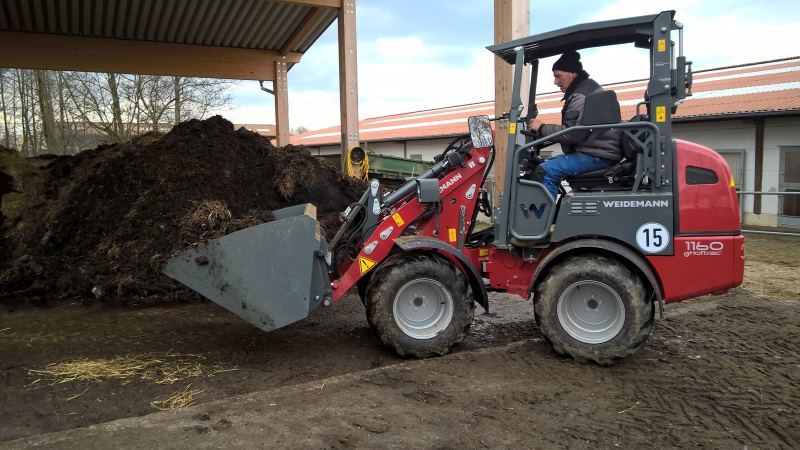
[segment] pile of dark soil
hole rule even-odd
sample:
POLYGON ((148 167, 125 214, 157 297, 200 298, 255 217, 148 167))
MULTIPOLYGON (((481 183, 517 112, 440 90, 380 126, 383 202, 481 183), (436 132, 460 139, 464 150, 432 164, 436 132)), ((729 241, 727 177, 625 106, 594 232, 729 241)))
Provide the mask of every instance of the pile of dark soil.
POLYGON ((272 210, 307 202, 317 204, 319 220, 330 237, 338 226, 337 214, 357 199, 367 187, 363 182, 342 176, 337 168, 313 156, 303 147, 274 148, 268 139, 244 129, 235 130, 229 121, 217 116, 203 121, 191 120, 178 125, 166 135, 85 151, 75 156, 61 156, 50 161, 41 169, 44 176, 44 193, 36 203, 28 206, 15 220, 7 220, 3 227, 2 255, 0 259, 0 298, 33 301, 43 298, 101 298, 108 301, 153 301, 190 298, 195 296, 160 272, 164 262, 181 250, 213 238, 272 219, 272 210))

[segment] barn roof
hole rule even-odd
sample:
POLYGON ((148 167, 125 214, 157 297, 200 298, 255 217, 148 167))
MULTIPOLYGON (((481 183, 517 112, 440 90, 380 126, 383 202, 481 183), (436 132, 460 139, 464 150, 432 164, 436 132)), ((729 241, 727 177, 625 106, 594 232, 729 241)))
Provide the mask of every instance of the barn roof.
MULTIPOLYGON (((680 122, 782 114, 800 114, 800 57, 791 57, 783 59, 694 71, 693 95, 679 106, 673 121, 680 122)), ((468 132, 466 118, 473 115, 494 115, 494 101, 482 102, 364 119, 359 122, 360 141, 365 142, 423 139, 454 136, 468 132)), ((623 117, 632 117, 635 112, 635 105, 642 100, 647 83, 646 79, 607 84, 603 87, 616 91, 621 105, 623 117)), ((339 127, 335 126, 294 136, 290 139, 293 144, 315 146, 337 144, 340 139, 339 127)), ((537 95, 537 103, 540 117, 544 122, 560 123, 562 92, 551 92, 537 95)))

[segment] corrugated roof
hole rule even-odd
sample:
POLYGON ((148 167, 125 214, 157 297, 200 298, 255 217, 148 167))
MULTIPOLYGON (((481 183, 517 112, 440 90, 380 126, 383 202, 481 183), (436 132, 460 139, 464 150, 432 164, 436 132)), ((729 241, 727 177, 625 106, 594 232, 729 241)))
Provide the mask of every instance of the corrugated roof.
MULTIPOLYGON (((783 111, 800 111, 800 56, 785 59, 694 71, 693 95, 680 105, 674 117, 676 121, 685 121, 783 111)), ((361 142, 419 139, 453 136, 467 132, 466 118, 473 115, 494 115, 494 102, 490 101, 365 119, 359 122, 361 142)), ((648 80, 636 80, 609 84, 605 88, 615 90, 620 101, 623 117, 633 117, 636 105, 642 100, 648 80)), ((290 143, 315 146, 338 144, 340 140, 339 126, 337 126, 293 136, 290 143)), ((537 101, 540 117, 544 122, 560 123, 561 99, 563 95, 560 91, 537 95, 537 101)))
POLYGON ((338 9, 271 0, 38 0, 0 0, 0 31, 45 33, 72 36, 214 46, 304 53, 337 17, 338 9), (293 41, 289 40, 308 21, 304 34, 293 41), (290 41, 291 47, 284 48, 290 41), (320 13, 314 14, 320 8, 320 13))

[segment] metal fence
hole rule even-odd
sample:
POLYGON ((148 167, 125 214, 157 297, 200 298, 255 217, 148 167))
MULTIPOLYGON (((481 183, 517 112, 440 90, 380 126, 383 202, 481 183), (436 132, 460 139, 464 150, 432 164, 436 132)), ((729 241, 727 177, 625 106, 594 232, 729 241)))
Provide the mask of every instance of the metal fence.
MULTIPOLYGON (((779 197, 800 195, 800 192, 774 192, 752 191, 738 191, 737 193, 739 198, 740 212, 740 222, 744 217, 744 206, 743 197, 744 195, 763 196, 781 196, 779 197)), ((758 234, 782 236, 787 236, 800 237, 800 233, 788 232, 757 230, 748 230, 743 228, 742 231, 747 233, 758 234)), ((783 208, 779 207, 779 215, 780 217, 780 212, 783 208)))

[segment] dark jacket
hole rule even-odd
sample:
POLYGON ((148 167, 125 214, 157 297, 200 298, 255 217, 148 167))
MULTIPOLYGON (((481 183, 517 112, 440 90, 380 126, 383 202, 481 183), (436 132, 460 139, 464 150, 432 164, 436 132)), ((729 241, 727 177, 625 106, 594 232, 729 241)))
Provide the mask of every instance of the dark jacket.
MULTIPOLYGON (((621 142, 621 130, 604 129, 592 131, 574 131, 553 139, 553 141, 561 144, 563 153, 569 154, 577 151, 617 162, 622 159, 621 142)), ((539 131, 542 136, 550 135, 569 127, 577 125, 582 121, 585 98, 590 93, 603 91, 602 87, 588 76, 585 72, 581 72, 565 93, 564 98, 566 100, 562 109, 562 125, 545 124, 540 127, 539 131)))

